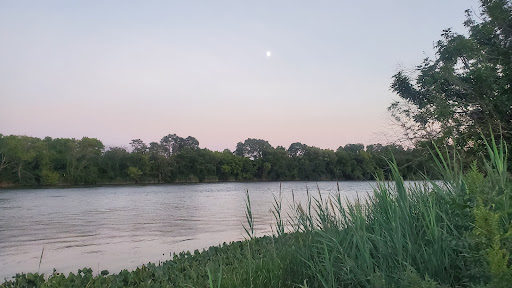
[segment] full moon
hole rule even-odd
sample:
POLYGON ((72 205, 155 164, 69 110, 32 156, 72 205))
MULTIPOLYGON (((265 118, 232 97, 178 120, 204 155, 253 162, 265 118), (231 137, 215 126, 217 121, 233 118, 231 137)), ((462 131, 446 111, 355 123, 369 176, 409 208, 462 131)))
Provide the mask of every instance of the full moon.
POLYGON ((267 57, 270 57, 271 55, 271 51, 267 51, 266 54, 267 57))

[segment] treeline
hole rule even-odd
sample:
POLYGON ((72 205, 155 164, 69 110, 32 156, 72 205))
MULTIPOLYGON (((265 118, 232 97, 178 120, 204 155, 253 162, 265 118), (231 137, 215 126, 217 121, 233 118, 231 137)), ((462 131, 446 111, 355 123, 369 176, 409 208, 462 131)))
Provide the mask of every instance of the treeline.
POLYGON ((140 183, 208 182, 225 181, 254 181, 265 180, 274 181, 297 180, 369 180, 378 177, 389 178, 389 173, 387 160, 395 159, 400 169, 400 173, 407 179, 415 179, 427 171, 432 171, 428 149, 420 148, 406 149, 398 145, 376 145, 350 144, 339 147, 336 151, 309 146, 301 143, 292 143, 288 149, 281 146, 273 148, 266 140, 250 139, 238 143, 234 152, 227 149, 222 152, 199 148, 199 141, 193 137, 182 138, 173 133, 162 138, 160 142, 152 142, 148 145, 138 138, 130 142, 131 150, 120 147, 106 148, 100 140, 86 137, 79 139, 58 138, 54 139, 47 137, 43 139, 33 137, 12 135, 6 136, 0 134, 0 185, 78 185, 140 183))

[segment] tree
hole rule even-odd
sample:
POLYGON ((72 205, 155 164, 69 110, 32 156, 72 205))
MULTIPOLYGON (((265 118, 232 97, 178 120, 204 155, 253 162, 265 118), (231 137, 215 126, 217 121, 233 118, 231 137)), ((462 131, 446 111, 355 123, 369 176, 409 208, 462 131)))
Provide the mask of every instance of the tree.
POLYGON ((170 135, 169 139, 177 140, 170 156, 168 143, 151 142, 148 146, 139 139, 131 140, 132 152, 120 147, 112 147, 105 150, 103 144, 97 139, 84 137, 80 140, 72 139, 46 137, 42 139, 32 137, 11 135, 5 136, 0 134, 0 183, 27 185, 88 184, 120 182, 128 181, 169 183, 174 182, 195 182, 269 180, 277 181, 294 180, 370 179, 377 173, 383 177, 390 176, 386 159, 394 158, 398 164, 400 173, 411 180, 424 171, 428 149, 419 146, 413 149, 405 149, 401 146, 391 145, 369 145, 365 151, 363 144, 347 144, 336 151, 309 146, 299 143, 293 143, 288 150, 281 146, 274 148, 266 141, 258 139, 248 139, 243 143, 238 144, 236 153, 232 153, 229 149, 219 152, 198 148, 198 141, 190 136, 186 138, 170 135))
POLYGON ((131 178, 136 182, 134 183, 138 183, 138 182, 143 173, 142 171, 135 167, 128 167, 127 169, 127 173, 130 177, 131 178))
POLYGON ((480 23, 474 20, 471 11, 466 11, 467 19, 464 24, 468 31, 468 36, 455 33, 448 29, 443 31, 441 40, 436 43, 436 59, 427 58, 415 69, 416 75, 411 75, 402 70, 394 75, 391 89, 401 98, 388 108, 406 132, 407 137, 415 141, 439 139, 446 144, 453 144, 460 148, 467 149, 477 145, 481 138, 481 133, 487 133, 491 128, 494 133, 502 133, 507 143, 512 143, 512 4, 510 0, 481 0, 480 23))
POLYGON ((41 150, 41 139, 25 136, 8 135, 1 138, 0 147, 0 154, 2 165, 2 169, 10 168, 10 176, 16 176, 11 179, 21 184, 29 184, 31 185, 36 184, 36 174, 33 167, 37 159, 36 157, 41 150))
POLYGON ((149 153, 150 175, 157 180, 159 184, 169 177, 169 162, 167 157, 166 159, 167 152, 167 148, 159 143, 155 142, 151 142, 148 149, 149 153))
POLYGON ((294 157, 298 157, 303 156, 308 146, 299 142, 294 142, 296 143, 293 143, 289 146, 288 151, 289 156, 294 157))
POLYGON ((189 136, 188 137, 184 139, 184 143, 183 143, 182 147, 180 147, 181 149, 185 148, 194 149, 198 149, 199 147, 199 142, 195 137, 189 136))
POLYGON ((10 164, 9 158, 7 156, 8 152, 7 151, 7 139, 9 138, 2 136, 4 135, 0 134, 0 172, 5 168, 7 168, 10 164))
POLYGON ((252 159, 258 159, 262 157, 264 149, 273 148, 267 141, 259 139, 249 138, 242 142, 238 142, 234 153, 236 155, 252 159))
POLYGON ((187 148, 194 149, 198 149, 199 145, 199 141, 195 138, 191 136, 186 137, 188 138, 183 138, 174 134, 170 134, 165 136, 161 139, 160 143, 164 149, 164 150, 168 159, 171 155, 179 153, 182 149, 187 148))
POLYGON ((127 170, 129 166, 129 160, 130 154, 124 148, 120 147, 112 147, 105 151, 102 155, 100 163, 101 166, 104 170, 103 177, 112 180, 124 178, 127 170))
MULTIPOLYGON (((129 160, 130 166, 138 169, 142 174, 138 177, 148 174, 150 169, 149 154, 149 148, 141 139, 135 139, 130 142, 130 144, 132 147, 132 152, 129 156, 129 160)), ((153 141, 153 143, 157 145, 159 144, 153 141)), ((153 145, 153 149, 155 148, 153 145)), ((139 181, 139 179, 136 180, 139 181)))
POLYGON ((274 149, 267 149, 264 154, 263 160, 264 160, 263 166, 263 171, 268 170, 264 175, 269 179, 274 181, 291 180, 295 180, 297 177, 297 170, 294 159, 290 157, 287 150, 283 146, 279 146, 274 149), (264 167, 267 162, 271 166, 264 167))
POLYGON ((148 146, 140 139, 135 139, 131 140, 130 144, 132 148, 132 152, 141 154, 145 154, 148 150, 148 146))
POLYGON ((360 151, 364 151, 364 145, 360 143, 356 144, 348 144, 344 146, 344 150, 348 152, 354 154, 358 154, 362 152, 360 151))
POLYGON ((172 154, 177 152, 179 148, 178 148, 180 140, 181 137, 180 137, 175 134, 170 134, 166 136, 165 136, 161 139, 160 144, 164 152, 166 157, 169 158, 172 154))
POLYGON ((97 163, 104 149, 103 143, 97 139, 93 138, 84 137, 80 140, 72 139, 68 141, 67 154, 67 176, 70 181, 75 184, 95 184, 98 179, 97 163))

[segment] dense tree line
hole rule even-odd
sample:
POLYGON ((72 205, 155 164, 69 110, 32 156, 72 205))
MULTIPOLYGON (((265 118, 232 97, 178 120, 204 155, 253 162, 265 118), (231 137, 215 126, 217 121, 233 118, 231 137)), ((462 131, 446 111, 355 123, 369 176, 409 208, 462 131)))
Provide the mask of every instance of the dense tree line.
POLYGON ((238 143, 234 152, 227 149, 221 152, 199 148, 199 140, 190 136, 185 138, 172 134, 163 137, 160 142, 145 143, 139 139, 135 139, 130 142, 130 149, 119 147, 106 148, 100 140, 92 138, 72 139, 47 137, 43 139, 33 137, 12 135, 5 136, 0 133, 0 183, 4 185, 83 185, 115 183, 163 183, 186 182, 243 181, 267 180, 272 181, 299 180, 366 180, 388 176, 388 160, 395 158, 405 178, 412 179, 416 178, 422 173, 428 170, 428 150, 420 148, 406 149, 398 145, 377 145, 350 144, 339 147, 336 151, 309 146, 301 143, 292 143, 288 149, 281 146, 273 148, 266 140, 250 139, 238 143))

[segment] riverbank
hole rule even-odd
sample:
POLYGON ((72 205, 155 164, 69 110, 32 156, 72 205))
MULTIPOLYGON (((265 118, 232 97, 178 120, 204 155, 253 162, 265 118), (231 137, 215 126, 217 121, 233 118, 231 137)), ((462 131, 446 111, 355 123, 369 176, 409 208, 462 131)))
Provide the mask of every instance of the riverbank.
MULTIPOLYGON (((274 221, 271 213, 273 194, 278 195, 281 188, 285 212, 290 211, 286 205, 294 200, 305 203, 308 186, 310 193, 317 195, 318 188, 325 196, 337 190, 337 182, 247 182, 243 183, 226 183, 171 185, 125 186, 85 188, 10 189, 0 191, 0 236, 0 279, 12 276, 19 272, 37 272, 41 250, 45 249, 40 271, 47 275, 52 273, 53 268, 65 273, 74 272, 83 267, 91 267, 94 271, 106 269, 116 274, 123 269, 133 269, 145 263, 169 260, 169 253, 206 248, 225 242, 242 240, 244 232, 241 223, 245 222, 244 209, 245 190, 250 191, 254 214, 257 219, 254 232, 259 236, 272 234, 270 226, 274 221)), ((343 197, 356 198, 358 194, 362 197, 372 192, 377 182, 338 182, 343 197)))
MULTIPOLYGON (((373 179, 369 180, 342 180, 338 181, 332 180, 319 180, 315 181, 307 180, 291 180, 279 181, 267 180, 229 181, 194 182, 171 182, 167 183, 149 182, 117 182, 113 183, 111 182, 86 185, 73 185, 69 184, 47 185, 41 185, 31 186, 9 183, 0 183, 0 191, 8 189, 56 189, 79 188, 87 188, 110 187, 133 187, 156 186, 197 185, 195 184, 214 184, 233 183, 237 184, 252 183, 278 183, 284 183, 288 182, 295 183, 311 183, 334 182, 347 183, 370 182, 375 182, 378 180, 373 179)), ((408 180, 406 181, 423 181, 420 179, 408 180)))
POLYGON ((209 286, 210 280, 217 288, 217 282, 222 281, 222 287, 246 287, 246 283, 260 284, 254 287, 276 287, 281 286, 292 287, 295 282, 295 278, 304 266, 297 266, 295 271, 285 270, 293 267, 293 263, 300 261, 294 245, 290 246, 291 243, 302 244, 303 235, 293 234, 280 237, 271 237, 267 236, 247 241, 239 241, 212 247, 203 251, 185 252, 173 255, 172 260, 159 263, 148 263, 132 271, 124 270, 117 274, 110 275, 108 271, 94 271, 89 268, 80 269, 77 273, 72 273, 65 275, 56 272, 51 275, 29 274, 17 275, 14 280, 3 283, 0 287, 122 287, 182 287, 186 286, 199 287, 209 286), (259 277, 260 281, 252 278, 259 277))
POLYGON ((309 196, 306 202, 291 202, 292 214, 283 214, 281 196, 276 194, 272 211, 274 218, 274 236, 254 237, 254 206, 248 194, 246 201, 246 224, 247 240, 210 248, 202 252, 180 253, 171 260, 155 264, 147 264, 131 272, 124 270, 113 276, 106 271, 82 269, 76 274, 63 275, 55 274, 47 278, 37 274, 18 275, 13 281, 5 282, 2 287, 36 286, 41 287, 141 287, 183 286, 204 287, 335 287, 345 286, 368 287, 508 287, 512 277, 510 232, 512 215, 512 183, 507 170, 507 156, 503 149, 495 147, 490 150, 491 160, 485 163, 485 175, 474 166, 464 173, 459 170, 457 160, 450 162, 439 154, 437 161, 439 170, 444 177, 443 186, 430 181, 430 185, 406 186, 399 174, 395 164, 391 166, 394 177, 394 185, 379 183, 371 198, 345 202, 340 193, 317 197, 309 196))

